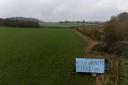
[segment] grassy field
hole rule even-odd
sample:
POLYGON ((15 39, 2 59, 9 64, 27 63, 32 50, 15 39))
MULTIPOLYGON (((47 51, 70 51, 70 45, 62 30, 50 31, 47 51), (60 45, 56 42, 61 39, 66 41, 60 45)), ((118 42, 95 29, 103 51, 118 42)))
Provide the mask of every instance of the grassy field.
POLYGON ((75 57, 81 53, 82 49, 86 47, 84 40, 74 31, 70 29, 63 29, 47 28, 34 29, 36 28, 28 29, 12 28, 4 27, 0 27, 0 85, 82 85, 84 84, 93 85, 94 78, 93 78, 89 75, 81 75, 73 73, 74 71, 74 61, 75 57))

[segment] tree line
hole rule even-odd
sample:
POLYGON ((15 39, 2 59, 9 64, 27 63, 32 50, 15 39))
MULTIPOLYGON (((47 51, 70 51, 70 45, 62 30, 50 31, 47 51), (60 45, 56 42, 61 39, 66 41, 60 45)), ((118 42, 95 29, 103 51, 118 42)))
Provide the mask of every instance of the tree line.
POLYGON ((35 18, 31 18, 17 17, 13 17, 9 18, 5 18, 7 19, 0 18, 0 25, 2 26, 6 26, 19 27, 40 27, 40 20, 39 20, 35 18))

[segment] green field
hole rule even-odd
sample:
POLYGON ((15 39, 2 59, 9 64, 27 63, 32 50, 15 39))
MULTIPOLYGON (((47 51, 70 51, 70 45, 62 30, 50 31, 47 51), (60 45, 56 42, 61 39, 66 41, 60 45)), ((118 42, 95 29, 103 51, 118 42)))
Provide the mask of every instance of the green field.
POLYGON ((71 29, 67 29, 43 28, 36 28, 28 29, 1 27, 0 28, 0 85, 87 85, 93 85, 93 82, 94 78, 93 78, 89 75, 82 75, 74 73, 74 60, 76 56, 80 54, 83 49, 86 45, 84 40, 76 33, 71 29))

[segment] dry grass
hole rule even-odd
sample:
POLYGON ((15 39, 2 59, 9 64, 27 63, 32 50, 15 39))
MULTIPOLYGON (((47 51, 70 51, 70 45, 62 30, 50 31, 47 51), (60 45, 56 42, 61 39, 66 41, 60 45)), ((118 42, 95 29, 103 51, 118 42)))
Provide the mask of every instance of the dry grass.
POLYGON ((119 69, 119 79, 118 82, 119 80, 119 85, 128 85, 128 60, 126 59, 121 58, 120 60, 119 69))

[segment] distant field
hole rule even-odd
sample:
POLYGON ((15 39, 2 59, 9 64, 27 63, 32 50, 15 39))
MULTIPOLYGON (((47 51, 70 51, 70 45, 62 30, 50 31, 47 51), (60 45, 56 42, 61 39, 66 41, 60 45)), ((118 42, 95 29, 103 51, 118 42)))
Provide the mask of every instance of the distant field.
POLYGON ((96 29, 103 28, 103 25, 94 24, 84 23, 86 24, 80 23, 75 22, 65 23, 51 22, 43 22, 45 23, 41 23, 39 24, 43 27, 49 27, 54 28, 52 27, 57 28, 61 28, 59 27, 64 28, 68 28, 66 27, 70 28, 79 27, 83 27, 84 25, 84 28, 89 29, 96 29))
POLYGON ((84 23, 74 23, 76 22, 72 23, 63 23, 51 22, 44 22, 46 23, 41 23, 41 26, 46 27, 76 27, 84 25, 82 24, 84 23))
POLYGON ((80 75, 73 73, 74 65, 74 61, 75 57, 81 53, 82 49, 86 46, 84 40, 76 33, 70 29, 57 29, 53 28, 45 29, 47 28, 33 29, 26 29, 2 27, 0 27, 0 85, 85 85, 85 84, 89 85, 93 85, 94 78, 93 78, 89 75, 80 75))

